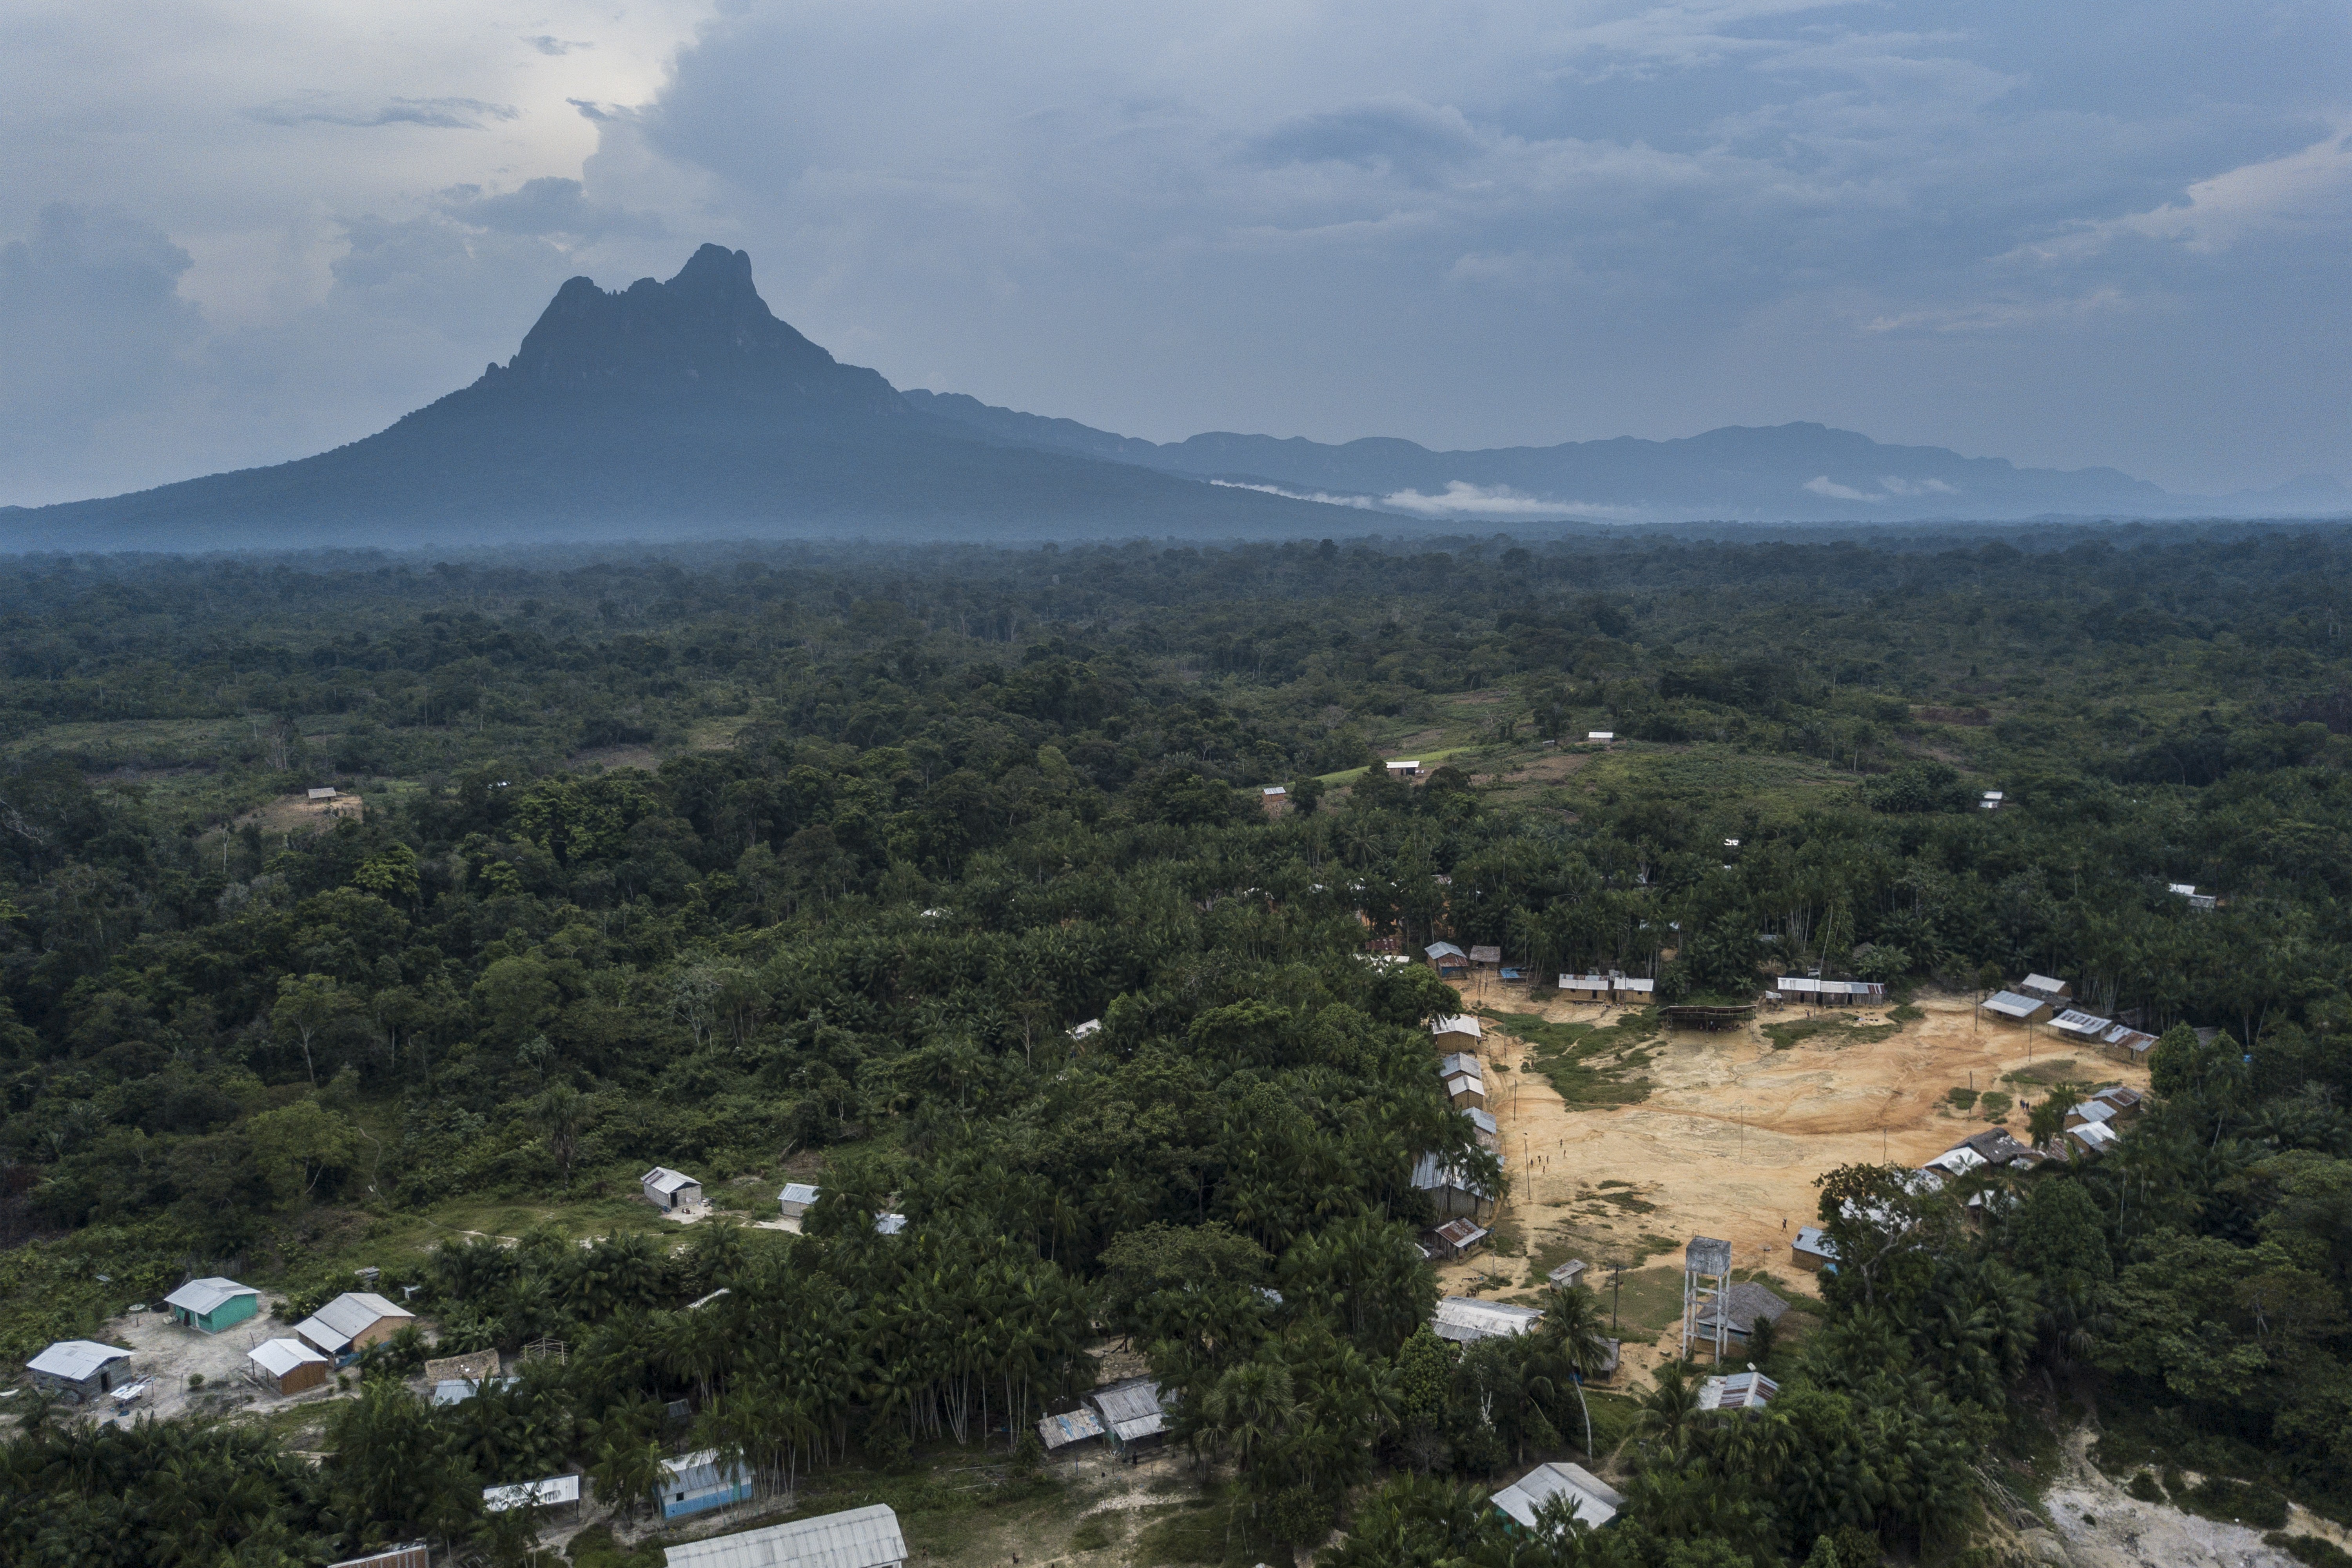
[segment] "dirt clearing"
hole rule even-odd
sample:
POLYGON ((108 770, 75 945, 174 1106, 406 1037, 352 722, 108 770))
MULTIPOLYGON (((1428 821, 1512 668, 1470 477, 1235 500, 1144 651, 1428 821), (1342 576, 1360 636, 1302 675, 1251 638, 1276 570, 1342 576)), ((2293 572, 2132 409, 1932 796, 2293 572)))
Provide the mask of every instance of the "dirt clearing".
MULTIPOLYGON (((2067 1047, 2043 1035, 1976 1020, 1971 998, 1929 995, 1916 1003, 1922 1016, 1874 1040, 1886 1016, 1766 1012, 1743 1029, 1718 1033, 1663 1031, 1624 1051, 1623 1079, 1647 1080, 1648 1095, 1638 1104, 1571 1108, 1539 1074, 1521 1068, 1533 1055, 1494 1013, 1528 1013, 1555 1023, 1613 1021, 1622 1015, 1596 1005, 1536 1000, 1488 991, 1487 1089, 1513 1189, 1495 1223, 1507 1246, 1515 1232, 1528 1258, 1476 1257, 1442 1270, 1443 1289, 1468 1294, 1483 1276, 1507 1275, 1516 1289, 1568 1256, 1596 1265, 1679 1267, 1679 1248, 1695 1233, 1729 1239, 1739 1270, 1769 1269, 1790 1291, 1814 1293, 1814 1278, 1793 1268, 1789 1242, 1816 1214, 1815 1177, 1841 1164, 1893 1162, 1915 1167, 1992 1123, 1955 1105, 1949 1090, 1997 1091, 2017 1101, 2006 1124, 2021 1136, 2025 1104, 2042 1092, 2008 1076, 2146 1086, 2146 1073, 2067 1047), (1831 1025, 1812 1033, 1784 1026, 1812 1020, 1831 1025), (1797 1039, 1777 1050, 1766 1028, 1797 1039)), ((1630 1310, 1625 1322, 1631 1363, 1636 1337, 1630 1310)))

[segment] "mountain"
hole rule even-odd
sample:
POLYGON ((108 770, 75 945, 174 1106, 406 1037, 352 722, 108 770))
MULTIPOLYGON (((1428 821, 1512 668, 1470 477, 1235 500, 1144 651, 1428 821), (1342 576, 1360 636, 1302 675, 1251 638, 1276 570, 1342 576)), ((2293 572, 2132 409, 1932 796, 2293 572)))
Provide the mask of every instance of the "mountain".
POLYGON ((159 549, 474 543, 522 540, 666 539, 809 534, 879 537, 1316 536, 1330 527, 1327 508, 1002 438, 912 407, 875 371, 844 364, 772 313, 756 291, 747 254, 706 245, 667 283, 646 278, 616 293, 577 277, 562 286, 509 361, 375 435, 307 459, 181 482, 116 498, 0 510, 0 549, 159 549))
POLYGON ((1941 447, 1892 446, 1815 423, 1720 429, 1663 442, 1627 437, 1544 447, 1439 452, 1400 438, 1369 438, 1337 445, 1219 432, 1163 445, 984 404, 962 395, 911 390, 901 395, 909 405, 1007 441, 1204 479, 1429 519, 1586 519, 1618 521, 2010 520, 2052 516, 2130 517, 2343 515, 2352 511, 2352 491, 2325 476, 2225 498, 2179 496, 2109 468, 2070 470, 2021 468, 2001 458, 1970 458, 1941 447))

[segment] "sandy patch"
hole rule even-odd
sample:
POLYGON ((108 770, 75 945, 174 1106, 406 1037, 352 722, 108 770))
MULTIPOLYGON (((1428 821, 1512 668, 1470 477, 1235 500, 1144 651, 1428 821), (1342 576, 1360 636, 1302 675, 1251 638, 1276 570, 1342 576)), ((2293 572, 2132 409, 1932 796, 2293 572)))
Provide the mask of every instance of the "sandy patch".
MULTIPOLYGON (((2071 1057, 2084 1079, 2146 1087, 2147 1074, 2015 1028, 1978 1021, 1969 997, 1928 996, 1918 1002, 1926 1016, 1884 1041, 1843 1044, 1827 1035, 1776 1051, 1759 1027, 1808 1016, 1801 1008, 1766 1015, 1741 1031, 1663 1033, 1649 1042, 1651 1094, 1642 1105, 1571 1110, 1538 1073, 1517 1070, 1527 1056, 1504 1026, 1489 1019, 1485 1047, 1489 1100, 1514 1189, 1496 1217, 1519 1228, 1531 1253, 1559 1247, 1601 1268, 1651 1258, 1678 1268, 1680 1246, 1696 1233, 1731 1240, 1737 1268, 1769 1268, 1796 1292, 1815 1292, 1814 1278, 1794 1267, 1789 1242, 1817 1214, 1816 1177, 1843 1163, 1924 1163, 1990 1123, 1954 1110, 1945 1097, 1951 1088, 1994 1089, 2004 1075, 2071 1057), (1671 1241, 1669 1252, 1644 1237, 1671 1241)), ((1599 1021, 1615 1014, 1596 1005, 1528 1000, 1523 991, 1488 986, 1493 1006, 1562 1021, 1599 1021)), ((1507 1274, 1520 1289, 1528 1260, 1479 1256, 1440 1270, 1442 1289, 1465 1294, 1482 1274, 1507 1274)), ((2023 1106, 2011 1110, 2006 1125, 2021 1136, 2023 1106)), ((1628 1342, 1629 1366, 1647 1363, 1628 1342)))
MULTIPOLYGON (((2044 1495, 2044 1506, 2064 1547, 2064 1561, 2073 1568, 2296 1568, 2296 1560, 2284 1552, 2264 1544, 2262 1530, 2208 1520, 2166 1505, 2137 1501, 2086 1461, 2085 1449, 2096 1432, 2085 1426, 2066 1439, 2066 1475, 2044 1495)), ((2322 1533, 2333 1541, 2340 1532, 2298 1510, 2291 1517, 2290 1532, 2322 1533)))

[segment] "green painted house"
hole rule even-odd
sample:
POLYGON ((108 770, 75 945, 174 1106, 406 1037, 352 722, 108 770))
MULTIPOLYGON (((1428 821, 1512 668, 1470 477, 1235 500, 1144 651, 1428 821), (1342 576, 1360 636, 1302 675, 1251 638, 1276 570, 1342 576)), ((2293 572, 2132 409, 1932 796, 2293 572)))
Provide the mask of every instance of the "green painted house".
POLYGON ((164 1299, 176 1322, 206 1332, 215 1332, 256 1316, 260 1307, 260 1291, 226 1278, 213 1277, 192 1280, 164 1299))

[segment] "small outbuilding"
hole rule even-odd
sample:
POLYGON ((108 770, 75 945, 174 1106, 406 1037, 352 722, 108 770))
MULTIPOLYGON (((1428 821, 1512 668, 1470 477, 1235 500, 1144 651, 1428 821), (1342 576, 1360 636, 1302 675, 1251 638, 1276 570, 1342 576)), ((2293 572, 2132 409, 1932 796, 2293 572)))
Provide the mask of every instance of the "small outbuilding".
POLYGON ((1468 951, 1469 961, 1475 965, 1493 968, 1499 967, 1502 963, 1502 952, 1499 945, 1473 945, 1468 951))
POLYGON ((208 1333, 216 1332, 254 1317, 259 1310, 260 1291, 223 1277, 210 1277, 189 1281, 163 1299, 173 1319, 184 1326, 208 1333))
POLYGON ((2109 1152, 2121 1142, 2120 1135, 2104 1121, 2087 1121, 2066 1129, 2063 1136, 2069 1147, 2069 1152, 2083 1156, 2096 1156, 2109 1152))
POLYGON ((2092 1099, 2110 1105, 2114 1109, 2113 1123, 2119 1124, 2136 1119, 2142 1108, 2144 1098, 2139 1091, 2126 1086, 2113 1086, 2097 1091, 2092 1099))
POLYGON ((1422 776, 1423 769, 1420 760, 1397 759, 1387 761, 1384 765, 1387 775, 1391 778, 1422 776))
POLYGON ((2147 1066, 2150 1053, 2158 1042, 2158 1037, 2119 1024, 2102 1037, 2097 1049, 2108 1058, 2144 1068, 2147 1066))
POLYGON ((1438 1048, 1444 1051, 1475 1051, 1483 1038, 1483 1029, 1479 1019, 1470 1016, 1450 1016, 1438 1017, 1430 1026, 1438 1048))
POLYGON ((1800 1227, 1791 1244, 1791 1260, 1795 1267, 1817 1273, 1834 1266, 1836 1256, 1835 1244, 1820 1226, 1806 1226, 1800 1227))
POLYGON ((1482 1079, 1474 1075, 1457 1074, 1445 1079, 1444 1087, 1450 1103, 1457 1109, 1472 1108, 1483 1110, 1486 1103, 1482 1079))
POLYGON ((665 1548, 666 1568, 903 1568, 910 1553, 895 1511, 887 1504, 874 1505, 665 1548))
POLYGON ((430 1546, 421 1542, 386 1547, 370 1554, 336 1562, 329 1568, 430 1568, 430 1546))
POLYGON ((1697 1408, 1704 1412, 1744 1412, 1765 1409, 1779 1391, 1779 1384, 1759 1373, 1746 1371, 1740 1373, 1707 1378, 1699 1390, 1697 1408))
POLYGON ((1477 1250, 1488 1235, 1486 1230, 1466 1218, 1457 1218, 1440 1225, 1423 1235, 1423 1251, 1433 1261, 1452 1261, 1465 1257, 1477 1250))
POLYGON ((1589 731, 1586 738, 1587 743, 1613 743, 1616 738, 1615 733, 1611 731, 1589 731))
POLYGON ((387 1340, 415 1321, 413 1313, 372 1292, 349 1292, 333 1299, 294 1327, 296 1335, 329 1357, 343 1359, 387 1340))
POLYGON ((1164 1439, 1169 1427, 1168 1410, 1173 1402, 1170 1395, 1150 1377, 1133 1377, 1092 1390, 1083 1397, 1113 1445, 1123 1454, 1158 1447, 1164 1439))
POLYGON ((1438 1070, 1442 1079, 1465 1074, 1472 1077, 1483 1077, 1483 1066, 1475 1055, 1465 1052, 1445 1054, 1439 1061, 1438 1070))
POLYGON ((703 1199, 702 1186, 697 1179, 665 1167, 656 1166, 640 1177, 640 1184, 644 1195, 658 1208, 667 1212, 698 1206, 703 1199))
POLYGON ((1469 1298, 1450 1297, 1440 1300, 1430 1325, 1436 1337, 1465 1344, 1489 1338, 1514 1337, 1532 1332, 1544 1317, 1540 1310, 1469 1298))
POLYGON ((1440 941, 1429 944, 1424 950, 1425 955, 1441 976, 1450 973, 1466 973, 1469 965, 1468 955, 1461 948, 1451 942, 1440 941))
POLYGON ((1542 1464, 1490 1497, 1490 1503, 1511 1521, 1510 1529, 1536 1531, 1541 1508, 1558 1499, 1571 1504, 1573 1519, 1586 1527, 1598 1530, 1611 1523, 1626 1503, 1624 1496, 1581 1467, 1563 1460, 1542 1464))
POLYGON ((311 786, 306 790, 307 800, 313 802, 332 801, 338 797, 339 792, 335 786, 311 786))
POLYGON ((779 1194, 781 1218, 798 1220, 803 1218, 821 1195, 821 1189, 814 1184, 787 1183, 779 1194))
POLYGON ((326 1356, 294 1338, 276 1338, 266 1341, 247 1353, 253 1379, 281 1396, 292 1395, 326 1384, 331 1364, 326 1356))
POLYGON ((893 1237, 902 1234, 907 1227, 908 1218, 904 1214, 894 1212, 885 1212, 876 1215, 873 1227, 875 1234, 893 1237))
POLYGON ((1996 993, 1979 1005, 1980 1011, 2000 1021, 2023 1025, 2040 1022, 2051 1017, 2051 1005, 2045 1000, 2014 991, 2005 990, 1996 993))
POLYGON ((111 1393, 127 1370, 125 1364, 134 1355, 132 1351, 83 1339, 54 1342, 26 1363, 36 1387, 79 1405, 111 1393))
POLYGON ((753 1495, 751 1472, 740 1465, 721 1468, 716 1449, 707 1449, 662 1461, 661 1506, 664 1519, 682 1518, 747 1500, 753 1495))
POLYGON ((1578 1284, 1589 1267, 1584 1260, 1571 1258, 1547 1273, 1547 1281, 1555 1288, 1567 1290, 1578 1284))
POLYGON ((2037 973, 2031 973, 2015 988, 2025 994, 2055 1004, 2069 1001, 2072 996, 2071 984, 2062 979, 2037 973))
POLYGON ((1042 1444, 1049 1455, 1103 1439, 1106 1434, 1094 1410, 1082 1406, 1071 1412, 1047 1415, 1039 1421, 1036 1428, 1042 1444))

